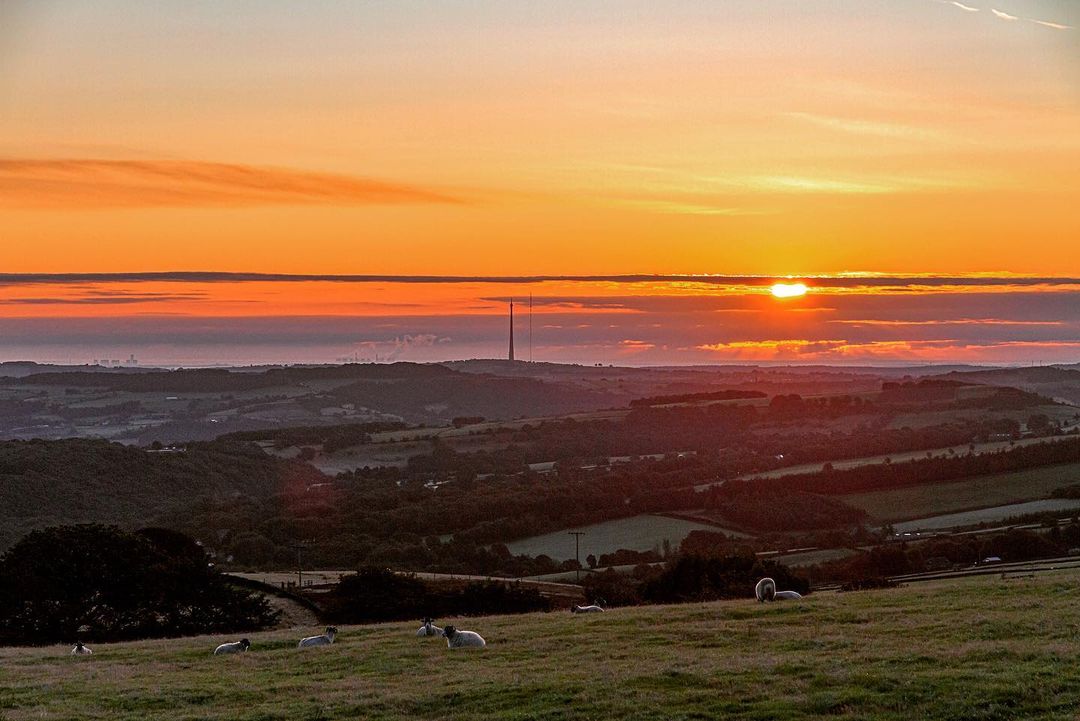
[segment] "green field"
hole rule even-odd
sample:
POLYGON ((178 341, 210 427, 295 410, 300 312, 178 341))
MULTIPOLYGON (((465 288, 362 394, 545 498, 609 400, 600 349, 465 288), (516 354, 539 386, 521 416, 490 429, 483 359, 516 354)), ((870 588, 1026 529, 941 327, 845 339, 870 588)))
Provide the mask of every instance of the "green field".
POLYGON ((462 620, 459 626, 481 632, 489 641, 488 649, 449 651, 442 640, 414 638, 415 623, 344 628, 335 646, 298 651, 294 647, 299 631, 252 634, 253 650, 243 656, 213 657, 209 652, 221 638, 199 638, 96 646, 93 657, 72 658, 64 647, 0 650, 0 717, 7 719, 104 719, 130 721, 153 719, 305 720, 326 719, 630 719, 634 720, 741 719, 820 719, 838 716, 856 719, 1074 719, 1080 706, 1080 652, 1075 642, 1080 606, 1075 602, 1080 573, 1059 571, 1030 580, 1003 581, 996 576, 918 584, 896 590, 809 596, 802 602, 759 605, 749 600, 680 606, 615 609, 603 615, 579 617, 565 612, 462 620))
POLYGON ((940 515, 894 523, 893 527, 894 533, 907 533, 925 531, 935 531, 964 528, 981 524, 996 524, 1027 515, 1049 513, 1058 518, 1076 515, 1080 508, 1080 499, 1043 499, 1033 501, 940 515))
POLYGON ((541 535, 507 543, 509 550, 516 555, 525 554, 533 556, 544 554, 558 561, 575 558, 575 538, 568 535, 569 530, 585 532, 580 541, 580 553, 583 563, 588 554, 600 555, 614 552, 620 549, 646 551, 662 546, 664 540, 668 540, 673 548, 677 548, 683 539, 693 530, 721 531, 733 536, 745 536, 746 534, 696 522, 656 515, 639 515, 541 535))
POLYGON ((974 477, 956 482, 932 484, 841 496, 842 500, 867 512, 873 520, 882 523, 924 518, 937 515, 1045 498, 1055 489, 1064 486, 1080 483, 1080 464, 1062 464, 1013 472, 974 477))

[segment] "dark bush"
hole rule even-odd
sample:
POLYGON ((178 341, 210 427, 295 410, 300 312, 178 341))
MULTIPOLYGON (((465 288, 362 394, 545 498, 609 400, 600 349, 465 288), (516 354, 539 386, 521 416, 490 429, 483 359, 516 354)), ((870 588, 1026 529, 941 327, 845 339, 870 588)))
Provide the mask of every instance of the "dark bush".
MULTIPOLYGON (((622 606, 639 604, 643 602, 639 590, 641 581, 637 576, 621 573, 609 569, 601 573, 590 574, 583 579, 583 584, 587 602, 596 604, 601 598, 608 606, 622 606)), ((661 569, 644 566, 653 575, 661 574, 661 569)))
POLYGON ((839 592, 847 592, 878 589, 897 588, 900 584, 890 579, 882 577, 870 577, 868 578, 856 579, 845 583, 839 587, 839 592))
POLYGON ((763 577, 773 577, 779 589, 796 591, 806 594, 809 590, 809 583, 804 579, 791 573, 786 567, 771 561, 762 561, 750 555, 715 557, 690 555, 680 557, 669 564, 659 576, 643 584, 641 594, 645 601, 660 603, 670 603, 753 597, 754 584, 763 577))
POLYGON ((356 623, 464 615, 503 614, 550 610, 551 603, 535 590, 510 582, 475 582, 456 587, 442 587, 424 582, 413 576, 396 573, 388 569, 368 567, 343 578, 325 601, 325 606, 328 616, 338 623, 356 623))

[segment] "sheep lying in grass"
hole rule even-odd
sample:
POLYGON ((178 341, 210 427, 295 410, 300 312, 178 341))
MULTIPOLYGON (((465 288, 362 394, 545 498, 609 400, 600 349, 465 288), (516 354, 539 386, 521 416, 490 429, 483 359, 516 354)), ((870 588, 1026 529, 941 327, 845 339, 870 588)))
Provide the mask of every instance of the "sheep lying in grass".
POLYGON ((225 643, 218 646, 213 653, 215 655, 240 653, 241 652, 246 652, 250 647, 250 641, 245 638, 237 642, 225 643))
POLYGON ((443 629, 433 624, 433 619, 429 618, 424 618, 423 624, 415 634, 418 637, 424 637, 441 636, 443 633, 443 629))
POLYGON ((773 600, 776 592, 776 588, 775 581, 771 578, 763 578, 756 583, 754 591, 757 602, 764 602, 773 600))
POLYGON ((570 609, 571 613, 591 613, 604 612, 605 609, 598 605, 579 606, 575 604, 570 609))
POLYGON ((448 625, 443 630, 443 635, 447 640, 448 648, 481 647, 485 647, 487 642, 477 633, 470 631, 458 631, 453 625, 448 625))
POLYGON ((69 655, 92 655, 93 651, 88 647, 87 647, 79 640, 72 649, 69 655))
POLYGON ((755 595, 758 602, 768 602, 782 600, 798 600, 802 598, 802 595, 795 591, 777 591, 775 581, 769 577, 759 580, 755 587, 755 595))
POLYGON ((331 645, 334 641, 337 631, 335 626, 328 626, 324 635, 315 636, 303 638, 298 644, 297 648, 304 648, 309 647, 331 645))

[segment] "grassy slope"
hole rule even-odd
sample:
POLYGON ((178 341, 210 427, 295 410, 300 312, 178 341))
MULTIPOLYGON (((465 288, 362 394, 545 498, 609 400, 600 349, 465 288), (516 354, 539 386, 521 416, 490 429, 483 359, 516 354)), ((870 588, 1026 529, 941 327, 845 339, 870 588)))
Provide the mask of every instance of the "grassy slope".
POLYGON ((1074 630, 1080 618, 1075 592, 1080 573, 1060 572, 1029 581, 985 577, 858 594, 822 594, 797 603, 762 606, 749 601, 614 610, 604 615, 576 617, 566 613, 468 619, 459 625, 481 631, 491 643, 485 651, 448 651, 441 640, 413 638, 416 623, 346 628, 336 646, 299 652, 294 647, 298 631, 253 635, 254 650, 243 657, 212 657, 208 652, 220 639, 204 638, 98 646, 92 658, 71 658, 64 648, 0 649, 0 716, 6 719, 466 719, 811 719, 838 715, 864 719, 1007 719, 1025 717, 1071 720, 1080 704, 1080 668, 1074 630))
POLYGON ((1061 464, 1014 472, 986 475, 948 483, 941 483, 841 496, 846 503, 865 510, 875 521, 888 522, 922 518, 959 511, 991 507, 1024 501, 1046 498, 1055 488, 1080 483, 1080 464, 1061 464))

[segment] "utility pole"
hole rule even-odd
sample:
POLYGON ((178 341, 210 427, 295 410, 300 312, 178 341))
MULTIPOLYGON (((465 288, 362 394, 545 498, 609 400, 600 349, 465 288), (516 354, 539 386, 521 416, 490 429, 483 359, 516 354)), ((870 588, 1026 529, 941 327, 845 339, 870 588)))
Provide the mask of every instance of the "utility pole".
POLYGON ((302 589, 302 551, 307 546, 306 542, 299 542, 291 545, 295 548, 297 555, 297 585, 298 591, 302 589))
POLYGON ((583 532, 578 532, 568 532, 568 535, 573 535, 575 538, 575 556, 577 563, 577 567, 575 570, 576 576, 576 580, 580 582, 580 570, 581 566, 580 561, 580 537, 586 534, 583 532))

